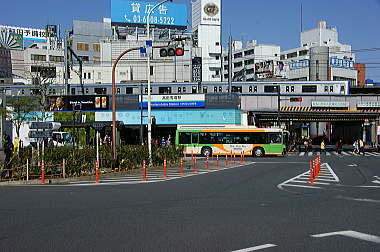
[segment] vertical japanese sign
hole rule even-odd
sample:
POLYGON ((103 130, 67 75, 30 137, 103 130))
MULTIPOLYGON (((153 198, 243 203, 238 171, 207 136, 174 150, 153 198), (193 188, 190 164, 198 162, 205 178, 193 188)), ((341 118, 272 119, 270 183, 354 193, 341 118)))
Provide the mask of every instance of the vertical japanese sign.
POLYGON ((192 60, 192 81, 195 82, 201 82, 202 80, 202 58, 200 57, 194 57, 192 60))

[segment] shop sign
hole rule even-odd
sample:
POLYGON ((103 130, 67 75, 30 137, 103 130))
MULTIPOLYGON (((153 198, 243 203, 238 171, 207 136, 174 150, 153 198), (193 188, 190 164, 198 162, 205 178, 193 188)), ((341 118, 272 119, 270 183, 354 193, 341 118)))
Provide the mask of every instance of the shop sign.
POLYGON ((360 108, 380 108, 380 101, 364 101, 366 102, 361 102, 357 103, 357 107, 360 108))
POLYGON ((312 101, 311 107, 325 107, 342 108, 349 107, 349 102, 345 102, 327 101, 312 101))
MULTIPOLYGON (((162 108, 165 107, 169 108, 178 107, 205 107, 205 94, 191 94, 187 95, 186 94, 182 95, 151 95, 151 107, 158 107, 162 108)), ((144 94, 143 99, 142 105, 145 109, 146 108, 148 103, 148 96, 144 94)), ((140 107, 141 105, 141 99, 140 101, 140 107)))

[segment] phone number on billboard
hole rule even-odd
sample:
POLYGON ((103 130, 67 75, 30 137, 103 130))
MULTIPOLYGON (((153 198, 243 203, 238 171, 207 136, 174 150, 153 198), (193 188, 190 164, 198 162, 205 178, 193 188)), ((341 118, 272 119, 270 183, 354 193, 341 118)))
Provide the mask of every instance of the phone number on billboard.
MULTIPOLYGON (((150 23, 153 24, 174 25, 175 25, 175 18, 173 17, 163 17, 151 16, 150 19, 150 23)), ((141 17, 140 15, 134 15, 133 18, 133 22, 136 23, 146 23, 147 19, 147 17, 145 16, 141 17)))

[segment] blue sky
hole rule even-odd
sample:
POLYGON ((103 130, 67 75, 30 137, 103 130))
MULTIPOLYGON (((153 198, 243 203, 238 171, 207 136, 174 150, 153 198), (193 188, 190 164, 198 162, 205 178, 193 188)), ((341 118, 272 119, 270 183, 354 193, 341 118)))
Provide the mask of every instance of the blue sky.
MULTIPOLYGON (((360 1, 354 0, 293 0, 285 1, 276 0, 268 1, 246 0, 222 0, 222 34, 223 44, 225 44, 230 31, 234 39, 247 41, 255 39, 260 43, 280 45, 282 50, 298 47, 300 38, 300 8, 301 2, 303 7, 303 29, 307 30, 315 27, 320 20, 326 20, 328 26, 335 26, 339 30, 339 42, 352 45, 353 50, 375 48, 380 48, 380 0, 364 0, 360 1)), ((59 2, 50 0, 22 1, 2 1, 1 7, 0 24, 38 28, 43 27, 46 23, 55 24, 61 24, 64 29, 70 28, 74 19, 96 21, 101 21, 103 17, 110 17, 110 0, 67 0, 59 2)), ((374 79, 380 82, 380 49, 369 52, 358 51, 356 55, 358 62, 367 63, 367 78, 374 79)), ((174 3, 187 3, 190 11, 190 0, 174 0, 174 3)))

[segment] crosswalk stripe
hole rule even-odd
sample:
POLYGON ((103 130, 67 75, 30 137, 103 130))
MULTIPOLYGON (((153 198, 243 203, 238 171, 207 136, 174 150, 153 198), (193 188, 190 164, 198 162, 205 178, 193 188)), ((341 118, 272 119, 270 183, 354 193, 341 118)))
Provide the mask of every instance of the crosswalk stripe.
POLYGON ((308 152, 308 156, 312 156, 313 154, 313 152, 308 152))
POLYGON ((348 153, 355 156, 360 156, 358 154, 352 151, 351 151, 348 153))
POLYGON ((331 153, 330 152, 326 152, 327 157, 328 156, 331 156, 331 153))
POLYGON ((351 155, 350 154, 344 151, 342 151, 342 155, 343 154, 347 156, 351 155))
POLYGON ((305 154, 305 152, 300 152, 299 156, 304 156, 305 154))
POLYGON ((332 153, 337 156, 340 156, 340 154, 339 154, 335 151, 332 152, 332 153))

